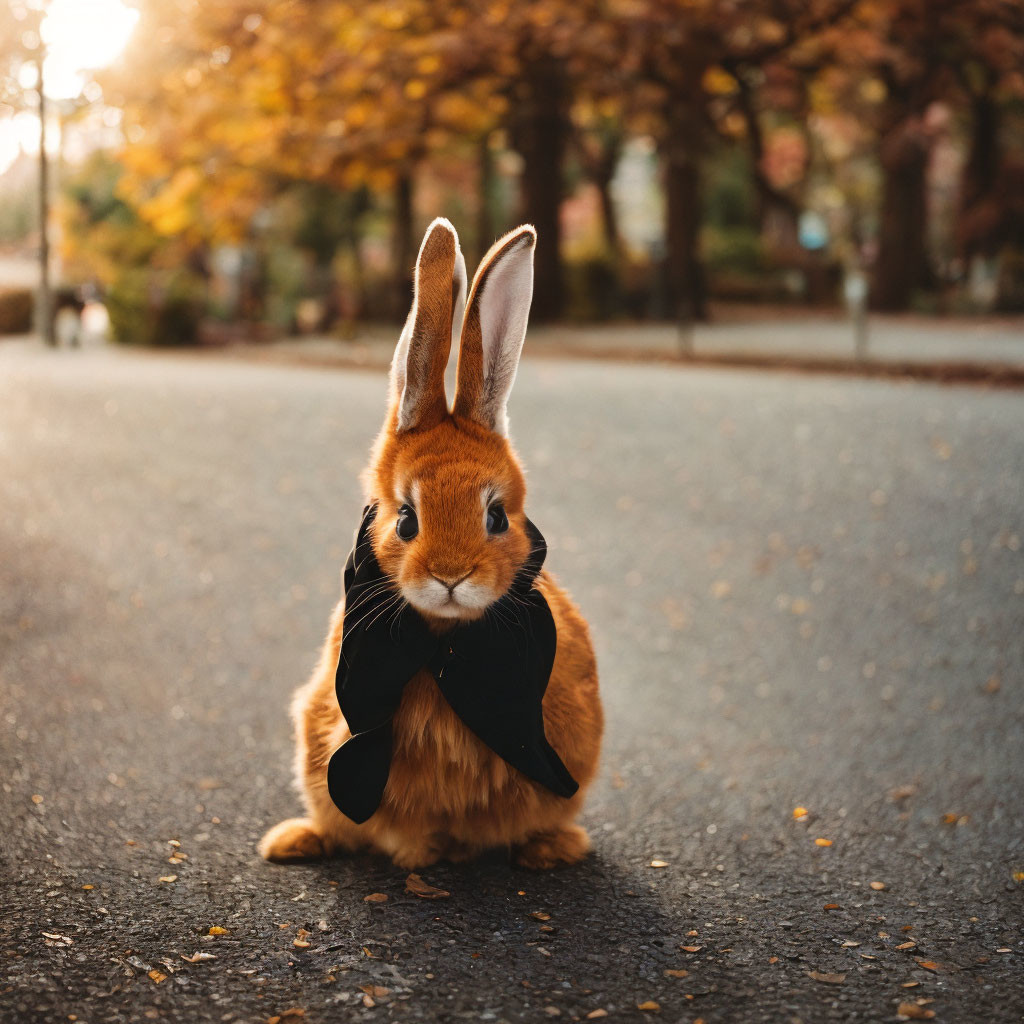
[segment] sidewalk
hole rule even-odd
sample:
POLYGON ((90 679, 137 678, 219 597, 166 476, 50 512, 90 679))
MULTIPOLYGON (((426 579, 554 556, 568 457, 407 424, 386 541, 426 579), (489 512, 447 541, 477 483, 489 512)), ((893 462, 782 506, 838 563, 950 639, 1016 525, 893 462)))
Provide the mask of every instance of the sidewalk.
MULTIPOLYGON (((775 311, 764 318, 749 322, 733 317, 693 327, 691 352, 686 354, 679 330, 668 324, 563 325, 530 327, 524 352, 525 358, 567 357, 787 368, 821 372, 846 372, 1024 384, 1024 318, 946 319, 906 316, 870 317, 866 360, 855 360, 853 324, 839 315, 804 315, 775 311)), ((314 364, 383 368, 389 365, 399 329, 385 324, 362 326, 350 341, 324 335, 293 338, 252 346, 234 346, 226 351, 242 357, 314 364)))

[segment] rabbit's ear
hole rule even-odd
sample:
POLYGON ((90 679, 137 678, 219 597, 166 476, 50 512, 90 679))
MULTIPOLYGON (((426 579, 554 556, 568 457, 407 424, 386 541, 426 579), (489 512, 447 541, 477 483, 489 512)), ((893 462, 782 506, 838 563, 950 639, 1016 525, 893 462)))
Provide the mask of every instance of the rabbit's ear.
POLYGON ((463 324, 458 358, 457 385, 453 413, 469 418, 500 435, 507 435, 508 425, 506 408, 509 393, 515 378, 523 345, 532 298, 536 231, 531 225, 523 225, 501 238, 484 257, 474 279, 463 324))
POLYGON ((429 227, 420 248, 415 269, 413 304, 396 348, 391 367, 391 396, 396 410, 395 429, 400 431, 413 429, 448 414, 444 386, 444 374, 455 332, 460 328, 466 293, 466 274, 465 263, 454 227, 445 218, 436 218, 429 227))

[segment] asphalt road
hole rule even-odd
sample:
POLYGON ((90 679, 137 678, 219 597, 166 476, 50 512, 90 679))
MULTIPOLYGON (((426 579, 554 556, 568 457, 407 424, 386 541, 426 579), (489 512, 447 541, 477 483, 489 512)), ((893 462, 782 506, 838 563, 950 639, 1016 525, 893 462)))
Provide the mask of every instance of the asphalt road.
POLYGON ((524 365, 512 402, 512 431, 530 472, 529 512, 550 541, 549 565, 569 586, 593 624, 608 718, 603 770, 584 815, 596 849, 584 866, 542 875, 511 868, 500 853, 472 866, 436 866, 423 874, 451 897, 431 902, 404 893, 404 873, 369 855, 292 868, 263 864, 254 847, 264 828, 299 809, 290 785, 289 694, 314 664, 361 502, 356 476, 383 412, 382 375, 263 366, 195 357, 87 351, 49 353, 7 344, 0 362, 0 1021, 102 1021, 573 1021, 603 1009, 613 1021, 652 1017, 687 1022, 893 1021, 902 1002, 940 1022, 1024 1020, 1024 763, 1024 400, 1019 392, 829 377, 547 361, 524 365))

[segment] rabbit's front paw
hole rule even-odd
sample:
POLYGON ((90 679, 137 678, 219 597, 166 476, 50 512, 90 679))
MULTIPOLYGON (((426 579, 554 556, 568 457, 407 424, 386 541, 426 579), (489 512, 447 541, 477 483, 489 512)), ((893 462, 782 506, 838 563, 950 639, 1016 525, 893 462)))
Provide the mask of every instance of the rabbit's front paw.
POLYGON ((577 825, 569 825, 555 830, 535 834, 513 850, 513 859, 517 865, 532 869, 546 869, 578 863, 584 858, 590 847, 589 838, 583 828, 577 825))
POLYGON ((405 839, 391 851, 392 861, 395 866, 407 870, 413 870, 429 866, 437 862, 445 852, 444 836, 436 834, 425 836, 405 839))
POLYGON ((316 859, 324 856, 326 852, 326 845, 323 838, 316 830, 311 820, 304 818, 293 818, 280 822, 269 830, 260 841, 259 852, 265 859, 275 862, 290 862, 316 859))

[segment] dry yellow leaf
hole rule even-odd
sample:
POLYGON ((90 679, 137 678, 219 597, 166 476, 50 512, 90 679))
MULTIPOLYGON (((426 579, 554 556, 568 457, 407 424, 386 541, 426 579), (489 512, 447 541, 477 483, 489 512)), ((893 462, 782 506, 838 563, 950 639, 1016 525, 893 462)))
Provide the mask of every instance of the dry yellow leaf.
POLYGON ((1024 881, 1024 871, 1018 871, 1014 872, 1012 876, 1014 881, 1019 883, 1024 881))
POLYGON ((655 868, 664 868, 668 866, 668 862, 661 860, 652 860, 650 863, 650 867, 655 868))
POLYGON ((831 839, 823 838, 816 838, 814 841, 816 846, 823 847, 830 847, 833 845, 833 841, 831 839))
POLYGON ((793 810, 792 814, 793 818, 799 820, 807 816, 809 812, 807 808, 800 806, 796 806, 793 810))
POLYGON ((830 973, 814 971, 808 971, 808 976, 817 981, 830 984, 842 984, 846 978, 846 973, 830 973))
POLYGON ((213 936, 222 935, 228 934, 228 930, 220 926, 211 926, 208 931, 208 934, 213 936))
POLYGON ((703 946, 697 945, 690 945, 688 946, 680 946, 679 948, 683 951, 689 953, 695 953, 703 949, 703 946))
POLYGON ((901 1002, 897 1009, 897 1013, 903 1016, 913 1019, 932 1019, 936 1016, 935 1011, 925 1008, 915 1003, 901 1002))
POLYGON ((550 920, 550 914, 542 911, 535 911, 531 912, 529 916, 534 919, 540 921, 545 922, 550 920))
POLYGON ((437 899, 446 898, 451 895, 448 891, 435 887, 424 881, 419 874, 411 873, 406 880, 406 891, 422 898, 437 899))
POLYGON ((823 910, 828 911, 840 909, 840 905, 836 903, 828 903, 823 906, 823 910))
POLYGON ((308 948, 312 945, 308 940, 300 938, 295 938, 293 941, 293 945, 295 948, 304 949, 308 948))
POLYGON ((162 883, 172 883, 176 881, 178 876, 176 875, 170 875, 166 876, 162 876, 158 879, 162 883))
POLYGON ((82 884, 82 889, 87 891, 92 890, 94 889, 94 885, 90 884, 84 884, 83 886, 82 884))
POLYGON ((659 1012, 661 1008, 659 1003, 653 1000, 647 1000, 637 1004, 637 1008, 642 1011, 649 1012, 659 1012))
POLYGON ((689 972, 684 969, 667 969, 663 972, 666 977, 677 978, 683 978, 688 976, 689 972))
POLYGON ((363 899, 364 902, 373 903, 381 903, 386 902, 389 898, 387 894, 377 892, 366 895, 363 899))
POLYGON ((780 957, 776 956, 772 956, 768 958, 768 963, 770 964, 774 964, 778 962, 780 957))
POLYGON ((916 942, 912 941, 908 941, 903 943, 899 944, 895 947, 898 950, 904 950, 911 949, 916 947, 916 942))
POLYGON ((154 983, 159 984, 167 979, 167 975, 155 969, 148 971, 148 976, 154 983))
POLYGON ((886 888, 886 883, 879 881, 871 881, 869 884, 871 889, 875 891, 884 891, 886 888))
POLYGON ((593 1010, 586 1014, 586 1019, 591 1020, 603 1018, 608 1016, 608 1011, 602 1008, 598 1008, 593 1010))

